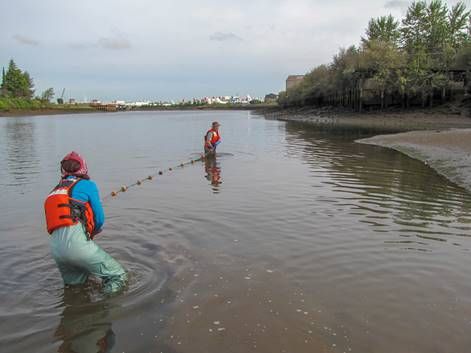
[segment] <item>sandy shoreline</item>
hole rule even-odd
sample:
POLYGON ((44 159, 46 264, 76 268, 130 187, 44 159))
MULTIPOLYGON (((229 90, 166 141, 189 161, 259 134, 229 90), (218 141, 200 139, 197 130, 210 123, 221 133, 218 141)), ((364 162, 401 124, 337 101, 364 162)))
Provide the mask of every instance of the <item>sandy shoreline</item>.
POLYGON ((463 115, 438 112, 423 112, 419 111, 406 113, 369 113, 365 114, 320 112, 316 110, 296 112, 285 111, 268 113, 266 118, 287 121, 295 121, 309 124, 317 127, 360 128, 387 134, 359 140, 355 142, 380 146, 393 149, 424 162, 439 173, 458 185, 471 191, 471 118, 463 115))
POLYGON ((411 157, 422 161, 453 182, 471 191, 471 129, 450 129, 452 130, 424 131, 415 131, 396 134, 384 135, 379 135, 374 137, 358 140, 355 142, 375 145, 393 149, 403 153, 411 157))

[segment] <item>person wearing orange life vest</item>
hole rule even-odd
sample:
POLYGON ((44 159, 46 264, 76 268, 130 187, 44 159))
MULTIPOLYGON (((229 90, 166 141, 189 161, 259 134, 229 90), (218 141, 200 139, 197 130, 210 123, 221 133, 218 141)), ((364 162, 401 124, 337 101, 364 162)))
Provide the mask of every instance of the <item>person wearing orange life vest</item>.
POLYGON ((61 162, 61 178, 59 184, 50 192, 44 203, 47 227, 47 231, 50 235, 49 243, 53 257, 57 264, 63 280, 66 285, 83 284, 91 275, 102 279, 105 293, 112 293, 118 291, 124 287, 127 279, 127 273, 119 263, 93 241, 94 237, 101 232, 104 221, 104 214, 96 184, 88 177, 88 169, 85 161, 77 152, 71 152, 65 156, 61 162))
POLYGON ((206 156, 210 155, 215 156, 216 152, 216 148, 219 144, 221 141, 221 137, 219 132, 219 128, 220 124, 216 121, 211 124, 212 125, 211 129, 207 131, 204 137, 204 152, 206 156))

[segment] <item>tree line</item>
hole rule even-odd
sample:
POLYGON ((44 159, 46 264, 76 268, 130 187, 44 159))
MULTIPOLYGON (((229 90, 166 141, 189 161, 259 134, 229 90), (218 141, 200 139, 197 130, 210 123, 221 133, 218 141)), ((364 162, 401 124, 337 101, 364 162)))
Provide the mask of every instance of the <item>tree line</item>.
POLYGON ((36 99, 44 102, 48 102, 54 98, 54 92, 53 88, 47 88, 39 97, 34 97, 34 93, 35 93, 33 80, 27 71, 23 71, 17 66, 15 62, 11 58, 6 72, 4 67, 2 70, 2 79, 0 85, 0 97, 5 98, 16 98, 28 100, 36 99))
POLYGON ((359 45, 340 50, 329 64, 318 66, 304 76, 300 83, 284 92, 280 93, 278 101, 283 107, 318 106, 342 106, 361 111, 366 104, 384 109, 389 105, 399 105, 405 108, 415 105, 431 106, 437 102, 443 103, 453 98, 455 93, 465 90, 471 77, 471 20, 470 13, 463 2, 459 2, 450 8, 441 0, 415 1, 410 4, 404 17, 399 21, 391 15, 375 18, 370 20, 359 45))

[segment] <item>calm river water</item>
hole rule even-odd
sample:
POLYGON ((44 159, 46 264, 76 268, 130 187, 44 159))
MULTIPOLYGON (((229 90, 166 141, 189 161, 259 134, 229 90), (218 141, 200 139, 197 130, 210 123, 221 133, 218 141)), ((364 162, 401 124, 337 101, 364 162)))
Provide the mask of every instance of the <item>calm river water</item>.
POLYGON ((0 299, 0 351, 11 353, 73 352, 200 353, 254 352, 275 353, 349 352, 368 353, 470 352, 471 348, 471 195, 447 181, 426 166, 397 152, 352 142, 369 132, 351 131, 321 131, 290 123, 265 120, 246 112, 134 112, 41 117, 0 118, 0 299), (58 162, 69 150, 78 150, 87 160, 92 178, 97 182, 103 195, 157 171, 197 156, 201 149, 202 137, 212 120, 220 120, 223 140, 216 163, 199 163, 168 173, 105 202, 106 226, 96 241, 128 269, 131 279, 125 292, 115 297, 105 298, 94 280, 81 288, 65 288, 50 254, 43 216, 43 199, 58 180, 58 162))

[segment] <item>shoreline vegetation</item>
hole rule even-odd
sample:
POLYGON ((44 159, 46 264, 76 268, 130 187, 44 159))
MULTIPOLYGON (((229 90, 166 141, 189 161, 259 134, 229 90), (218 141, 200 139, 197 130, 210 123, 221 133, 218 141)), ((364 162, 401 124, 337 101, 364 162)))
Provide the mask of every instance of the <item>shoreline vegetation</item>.
POLYGON ((341 49, 333 58, 330 63, 318 66, 287 86, 287 90, 279 94, 278 102, 281 107, 322 107, 331 106, 348 109, 358 112, 373 110, 383 110, 389 107, 397 107, 408 109, 431 107, 449 102, 458 102, 467 106, 471 106, 471 21, 470 12, 462 1, 449 8, 446 2, 438 0, 412 2, 403 18, 399 21, 391 15, 371 19, 367 26, 365 36, 361 38, 360 44, 341 49))
POLYGON ((64 104, 55 104, 47 102, 42 102, 38 100, 28 100, 20 98, 0 98, 0 117, 34 116, 43 115, 71 114, 80 113, 102 113, 122 111, 156 111, 197 110, 233 110, 262 111, 274 109, 278 106, 275 104, 264 104, 264 103, 244 105, 238 104, 228 104, 184 105, 162 106, 149 106, 135 107, 131 109, 109 110, 107 111, 98 109, 91 105, 86 103, 64 104))
POLYGON ((45 102, 38 99, 10 98, 0 98, 0 117, 31 116, 46 115, 69 114, 82 113, 128 111, 165 111, 188 110, 233 110, 262 111, 276 109, 277 103, 262 103, 242 105, 243 104, 201 104, 197 105, 189 104, 181 104, 169 106, 156 106, 158 105, 136 107, 125 109, 107 111, 98 109, 94 106, 86 103, 62 104, 57 104, 49 102, 45 102))
POLYGON ((88 104, 54 104, 35 99, 30 100, 22 98, 0 98, 0 117, 9 117, 35 115, 62 114, 71 113, 69 114, 78 113, 84 113, 97 111, 88 104))

